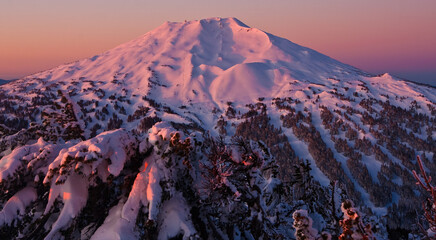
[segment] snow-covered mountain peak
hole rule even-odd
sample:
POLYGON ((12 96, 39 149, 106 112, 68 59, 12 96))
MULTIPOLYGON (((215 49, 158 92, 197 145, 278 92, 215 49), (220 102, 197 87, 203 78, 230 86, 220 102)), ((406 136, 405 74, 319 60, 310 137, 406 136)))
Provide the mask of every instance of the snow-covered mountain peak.
MULTIPOLYGON (((123 90, 124 97, 140 98, 146 94, 149 99, 164 100, 168 105, 177 106, 198 103, 206 103, 222 110, 226 108, 228 102, 243 104, 255 101, 260 98, 273 98, 287 96, 291 92, 294 97, 308 95, 305 89, 315 85, 324 86, 324 90, 341 87, 350 88, 350 84, 355 85, 367 83, 378 84, 369 95, 377 95, 381 89, 404 93, 400 88, 411 88, 406 94, 412 94, 417 85, 405 83, 387 74, 377 76, 369 74, 313 50, 255 28, 251 28, 235 18, 208 18, 207 19, 179 22, 166 22, 155 29, 137 38, 96 56, 32 75, 20 81, 14 82, 17 86, 32 79, 43 79, 45 83, 39 83, 38 87, 42 89, 49 85, 61 82, 85 85, 82 81, 98 83, 100 91, 111 92, 123 90)), ((81 98, 92 99, 97 96, 92 92, 85 92, 81 98)), ((434 96, 426 96, 434 101, 434 96)), ((63 91, 70 91, 66 87, 63 91)))
POLYGON ((123 83, 138 94, 149 91, 150 80, 159 90, 152 91, 154 96, 173 100, 177 102, 187 100, 199 102, 210 101, 218 103, 228 101, 246 102, 262 97, 274 97, 282 91, 290 81, 294 80, 322 84, 329 78, 343 79, 360 78, 366 74, 354 68, 312 50, 254 28, 249 27, 235 18, 207 18, 209 19, 181 22, 167 22, 146 34, 99 55, 30 76, 55 81, 68 81, 79 78, 96 81, 105 81, 116 75, 123 75, 123 83))

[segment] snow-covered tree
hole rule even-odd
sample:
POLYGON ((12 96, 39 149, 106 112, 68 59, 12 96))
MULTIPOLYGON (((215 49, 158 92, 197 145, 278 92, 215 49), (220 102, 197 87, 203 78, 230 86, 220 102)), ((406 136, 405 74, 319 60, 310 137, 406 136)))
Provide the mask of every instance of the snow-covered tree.
POLYGON ((208 160, 201 163, 201 170, 203 178, 203 187, 199 189, 202 205, 201 209, 204 218, 216 238, 223 238, 227 236, 233 238, 239 237, 259 239, 275 239, 282 235, 280 231, 280 226, 287 223, 277 218, 279 205, 281 201, 282 184, 278 178, 277 166, 271 158, 269 151, 263 143, 245 140, 241 138, 234 138, 231 144, 226 143, 222 140, 210 138, 205 141, 205 150, 208 160))
POLYGON ((361 213, 355 208, 352 200, 346 200, 341 204, 341 209, 344 215, 344 219, 339 222, 343 230, 342 234, 339 236, 339 240, 354 240, 358 239, 367 240, 374 240, 375 238, 373 235, 370 224, 364 226, 361 219, 361 213))
POLYGON ((319 234, 317 230, 312 226, 313 222, 312 218, 309 216, 307 210, 300 210, 302 209, 298 210, 293 213, 293 217, 294 221, 293 226, 295 229, 295 237, 299 240, 329 240, 331 239, 331 235, 327 232, 323 232, 319 234))
POLYGON ((298 210, 293 213, 293 217, 294 221, 293 226, 296 230, 295 235, 297 239, 298 240, 315 240, 316 237, 318 233, 318 231, 312 227, 313 221, 309 216, 307 212, 307 210, 298 210))

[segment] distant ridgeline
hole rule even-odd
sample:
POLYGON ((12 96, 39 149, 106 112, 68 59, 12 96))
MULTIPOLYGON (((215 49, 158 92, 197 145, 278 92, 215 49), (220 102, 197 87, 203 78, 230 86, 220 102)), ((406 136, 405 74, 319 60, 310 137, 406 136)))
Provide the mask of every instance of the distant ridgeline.
POLYGON ((379 239, 422 238, 428 223, 415 220, 424 214, 421 204, 427 197, 427 191, 417 186, 412 170, 420 172, 415 157, 420 154, 423 168, 429 176, 436 180, 436 91, 430 87, 403 81, 387 74, 374 76, 289 41, 247 26, 233 18, 213 18, 179 23, 168 22, 141 37, 94 57, 58 67, 0 86, 0 239, 221 239, 296 239, 316 228, 323 237, 351 236, 356 228, 363 235, 370 232, 379 239))
POLYGON ((10 81, 6 80, 0 79, 0 85, 4 84, 10 81))

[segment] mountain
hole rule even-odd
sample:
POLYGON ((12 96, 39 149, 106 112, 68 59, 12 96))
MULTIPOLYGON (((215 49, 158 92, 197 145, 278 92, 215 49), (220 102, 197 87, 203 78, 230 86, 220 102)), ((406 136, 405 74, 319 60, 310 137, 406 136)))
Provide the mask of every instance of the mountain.
POLYGON ((0 85, 4 84, 10 81, 6 80, 0 79, 0 85))
POLYGON ((381 238, 398 238, 419 231, 415 224, 416 213, 422 214, 420 202, 424 200, 427 193, 417 187, 411 171, 418 170, 415 157, 420 154, 428 173, 435 178, 436 126, 436 92, 431 87, 401 80, 386 74, 376 76, 335 60, 315 51, 246 25, 234 18, 212 18, 179 23, 167 22, 154 30, 104 53, 11 82, 0 87, 0 188, 4 194, 0 198, 0 234, 1 238, 90 239, 167 239, 171 238, 196 239, 294 239, 292 213, 298 209, 307 209, 317 229, 330 231, 334 237, 339 235, 340 201, 352 199, 366 216, 364 220, 373 226, 372 231, 381 238))

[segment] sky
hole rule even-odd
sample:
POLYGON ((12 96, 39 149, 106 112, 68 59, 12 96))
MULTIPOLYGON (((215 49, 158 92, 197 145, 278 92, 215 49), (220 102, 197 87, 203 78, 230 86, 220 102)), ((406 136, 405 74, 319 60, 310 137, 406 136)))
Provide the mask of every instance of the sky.
POLYGON ((436 0, 249 0, 171 0, 80 0, 70 1, 48 0, 0 0, 0 79, 14 79, 80 59, 96 55, 137 37, 157 27, 166 21, 176 21, 193 20, 214 17, 236 17, 247 25, 286 38, 295 43, 311 48, 343 62, 375 74, 388 72, 393 75, 415 81, 436 85, 436 0))

